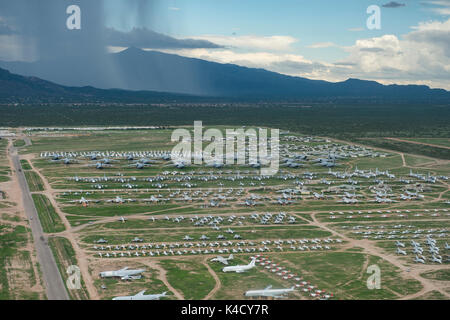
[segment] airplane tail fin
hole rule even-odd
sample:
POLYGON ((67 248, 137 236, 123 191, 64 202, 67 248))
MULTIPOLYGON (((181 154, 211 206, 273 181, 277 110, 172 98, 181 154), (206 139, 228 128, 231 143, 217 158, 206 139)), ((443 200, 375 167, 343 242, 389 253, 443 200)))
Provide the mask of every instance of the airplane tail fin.
POLYGON ((234 258, 233 254, 230 254, 229 258, 227 259, 232 260, 234 258))
POLYGON ((254 257, 250 263, 250 266, 255 266, 256 261, 256 257, 255 259, 254 257))

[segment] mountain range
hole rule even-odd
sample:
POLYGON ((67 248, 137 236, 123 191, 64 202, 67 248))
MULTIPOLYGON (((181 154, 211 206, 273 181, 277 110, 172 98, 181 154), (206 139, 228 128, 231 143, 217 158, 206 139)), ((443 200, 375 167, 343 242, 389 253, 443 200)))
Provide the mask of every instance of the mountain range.
POLYGON ((83 99, 130 101, 158 99, 181 99, 195 96, 212 98, 297 100, 314 101, 348 101, 395 102, 448 103, 450 99, 450 92, 442 89, 434 89, 421 85, 383 85, 374 81, 351 79, 336 83, 289 76, 261 69, 243 67, 231 64, 223 64, 155 51, 146 51, 135 48, 130 48, 118 53, 110 53, 100 57, 76 57, 30 62, 10 62, 0 61, 0 67, 10 71, 0 70, 0 98, 4 100, 16 97, 60 97, 71 100, 83 99))
POLYGON ((23 76, 11 73, 7 70, 0 68, 0 103, 26 103, 49 102, 57 102, 61 103, 74 102, 94 103, 99 102, 138 103, 158 103, 183 101, 198 101, 202 98, 179 94, 161 92, 145 91, 129 91, 117 89, 98 89, 90 86, 78 87, 72 87, 59 85, 36 77, 23 76))

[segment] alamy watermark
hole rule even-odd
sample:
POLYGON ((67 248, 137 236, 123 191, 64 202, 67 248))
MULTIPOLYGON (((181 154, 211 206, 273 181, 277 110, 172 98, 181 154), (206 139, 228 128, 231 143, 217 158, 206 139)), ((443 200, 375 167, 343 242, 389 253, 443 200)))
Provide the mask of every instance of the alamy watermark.
POLYGON ((381 28, 381 8, 377 5, 371 5, 366 9, 367 14, 370 14, 366 22, 366 25, 369 30, 380 30, 381 28))
POLYGON ((369 274, 371 274, 367 280, 366 284, 368 289, 371 290, 377 289, 381 289, 381 270, 378 265, 375 264, 368 267, 367 272, 369 274))
POLYGON ((186 166, 190 164, 200 165, 205 164, 208 166, 219 168, 227 165, 238 165, 247 166, 260 169, 260 174, 270 176, 274 175, 278 172, 279 166, 279 129, 270 129, 270 138, 268 135, 268 129, 260 128, 258 130, 241 128, 237 129, 225 129, 225 138, 221 129, 213 128, 207 129, 203 134, 203 127, 201 121, 194 121, 193 138, 190 130, 184 129, 177 129, 173 131, 171 138, 171 142, 179 142, 172 150, 171 154, 171 158, 174 164, 178 166, 186 166), (209 144, 204 147, 204 142, 209 144))
POLYGON ((66 272, 69 276, 66 281, 66 285, 69 290, 80 290, 81 288, 81 272, 79 267, 75 265, 70 265, 66 270, 66 272))
POLYGON ((66 21, 66 25, 67 29, 72 30, 80 30, 81 28, 81 10, 79 6, 77 5, 71 5, 67 7, 66 12, 69 16, 66 21))

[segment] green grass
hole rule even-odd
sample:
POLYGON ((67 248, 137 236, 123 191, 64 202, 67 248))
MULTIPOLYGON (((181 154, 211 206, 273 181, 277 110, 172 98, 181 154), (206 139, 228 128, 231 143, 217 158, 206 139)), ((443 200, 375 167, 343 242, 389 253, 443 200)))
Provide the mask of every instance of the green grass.
POLYGON ((365 170, 377 168, 381 170, 384 170, 402 166, 402 160, 400 155, 392 155, 394 156, 390 156, 383 158, 364 158, 358 159, 352 162, 353 165, 358 167, 358 169, 363 170, 365 170))
POLYGON ((15 140, 13 143, 14 147, 21 147, 25 146, 25 141, 23 140, 15 140))
POLYGON ((29 188, 31 192, 35 192, 44 191, 44 187, 43 182, 39 175, 36 172, 32 171, 24 171, 24 174, 26 178, 29 188))
POLYGON ((89 300, 89 295, 84 283, 84 281, 81 277, 81 289, 69 289, 66 282, 69 276, 66 271, 68 267, 74 265, 78 265, 74 250, 69 240, 65 238, 61 237, 50 237, 48 242, 51 249, 55 258, 57 265, 69 295, 72 300, 89 300))
POLYGON ((412 141, 429 144, 437 145, 441 146, 450 147, 450 138, 408 138, 404 140, 407 140, 412 141))
POLYGON ((37 194, 33 194, 32 196, 37 210, 42 227, 44 232, 49 233, 61 232, 65 230, 65 227, 61 219, 56 212, 52 205, 48 199, 45 195, 37 194))
POLYGON ((347 252, 329 252, 325 253, 285 254, 277 256, 276 262, 285 260, 282 264, 301 275, 307 280, 319 287, 333 293, 337 299, 395 299, 405 295, 415 293, 421 289, 421 284, 416 280, 403 278, 396 267, 378 257, 359 253, 347 252), (370 275, 366 273, 368 265, 377 264, 381 270, 381 290, 368 290, 366 283, 367 279, 370 275))
POLYGON ((66 213, 76 215, 100 217, 114 216, 118 216, 141 213, 150 213, 156 211, 161 211, 173 209, 177 209, 177 206, 173 204, 153 205, 149 206, 141 205, 127 205, 129 204, 116 205, 110 204, 112 205, 99 206, 94 204, 87 207, 77 206, 68 206, 61 209, 66 213))
MULTIPOLYGON (((221 300, 234 299, 246 299, 243 295, 247 290, 252 290, 263 289, 270 285, 271 285, 275 288, 286 288, 289 286, 280 278, 266 272, 262 272, 261 266, 254 268, 244 273, 226 272, 225 274, 222 270, 224 266, 223 264, 216 262, 208 262, 211 268, 215 271, 221 282, 222 286, 211 299, 221 300)), ((232 261, 231 265, 241 265, 248 264, 250 260, 250 257, 240 255, 235 257, 232 261)))
POLYGON ((441 270, 432 271, 424 273, 421 274, 422 277, 433 280, 444 281, 450 281, 450 269, 439 269, 441 270))
POLYGON ((109 270, 113 270, 127 266, 128 266, 132 269, 145 269, 146 271, 142 274, 142 278, 131 281, 125 281, 115 278, 100 278, 96 275, 94 275, 94 284, 98 289, 98 293, 101 300, 110 300, 115 297, 120 296, 127 296, 134 295, 141 291, 145 290, 145 294, 159 294, 163 292, 167 292, 167 297, 160 300, 175 299, 175 298, 170 291, 160 279, 159 275, 159 271, 141 263, 129 262, 123 264, 119 266, 117 265, 110 265, 106 262, 101 264, 99 271, 109 270), (100 288, 104 285, 104 289, 100 288))
POLYGON ((444 295, 438 291, 431 291, 415 299, 416 300, 448 300, 448 298, 444 295))
POLYGON ((25 246, 27 242, 27 231, 25 227, 21 226, 12 226, 0 225, 0 300, 8 300, 14 298, 14 293, 9 290, 9 286, 8 277, 6 266, 8 260, 12 258, 19 253, 19 249, 25 246))
POLYGON ((177 290, 180 290, 186 300, 198 300, 203 298, 214 288, 215 282, 205 266, 199 263, 199 261, 183 260, 162 260, 158 263, 167 271, 167 278, 169 283, 177 290))
POLYGON ((392 140, 381 138, 372 138, 368 139, 356 139, 357 142, 380 148, 398 151, 401 152, 419 155, 429 156, 430 157, 449 160, 450 158, 450 149, 448 149, 437 147, 425 145, 416 144, 392 140))
POLYGON ((404 155, 407 166, 419 166, 428 163, 433 162, 433 159, 417 156, 406 154, 404 155))
MULTIPOLYGON (((82 238, 84 242, 91 244, 95 240, 102 238, 106 239, 112 244, 128 243, 133 237, 132 235, 137 234, 148 242, 167 242, 165 241, 176 242, 181 241, 186 234, 198 240, 204 234, 210 237, 211 241, 215 241, 218 235, 225 235, 227 240, 233 240, 233 236, 224 233, 224 230, 218 231, 213 231, 209 228, 182 229, 180 230, 172 228, 170 229, 145 229, 125 230, 121 231, 117 230, 106 230, 97 225, 87 226, 88 235, 82 238)), ((316 227, 304 226, 293 226, 285 228, 273 227, 245 228, 235 229, 236 234, 240 234, 243 240, 272 239, 272 240, 283 239, 320 238, 331 236, 330 232, 322 230, 316 227)))
POLYGON ((28 160, 23 159, 21 160, 20 161, 21 165, 23 170, 32 170, 32 168, 29 162, 28 161, 28 160))

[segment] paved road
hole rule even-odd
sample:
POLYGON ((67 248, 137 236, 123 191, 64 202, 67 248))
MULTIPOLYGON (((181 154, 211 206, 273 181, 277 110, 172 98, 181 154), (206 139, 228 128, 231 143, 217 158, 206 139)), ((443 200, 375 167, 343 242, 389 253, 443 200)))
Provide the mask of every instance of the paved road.
POLYGON ((12 145, 9 150, 9 154, 12 160, 14 168, 18 178, 19 185, 21 189, 25 213, 29 220, 35 245, 38 261, 40 265, 40 269, 43 275, 44 285, 46 289, 47 298, 50 300, 69 300, 69 297, 55 260, 51 250, 47 243, 47 238, 44 233, 25 177, 20 163, 16 148, 15 149, 12 145))

